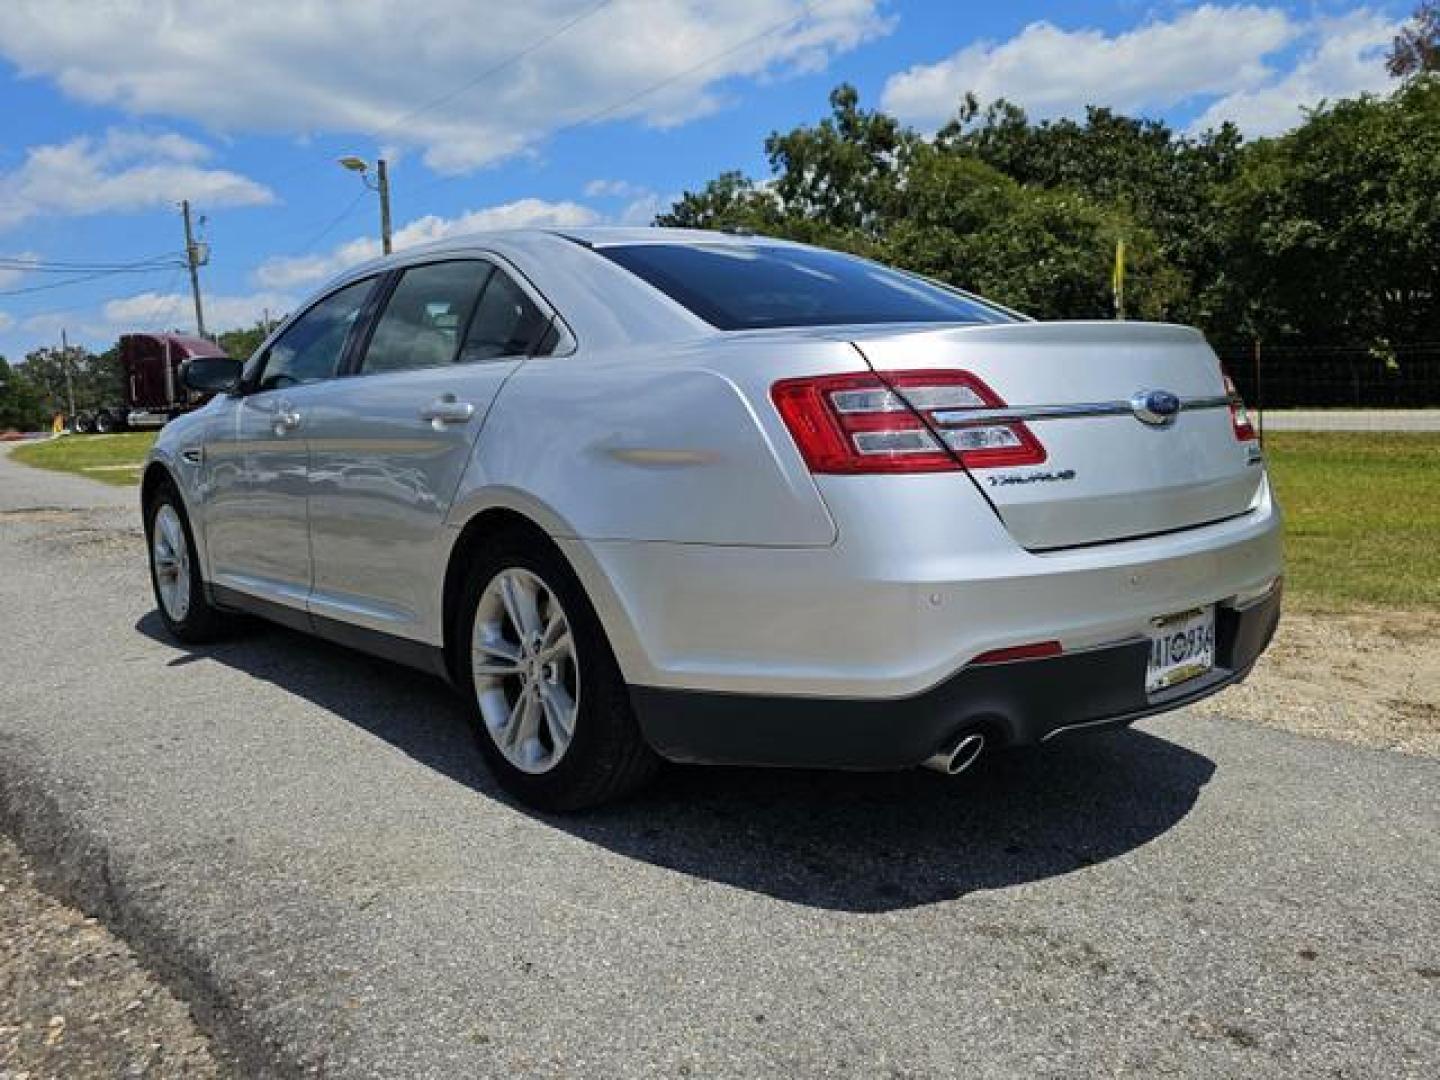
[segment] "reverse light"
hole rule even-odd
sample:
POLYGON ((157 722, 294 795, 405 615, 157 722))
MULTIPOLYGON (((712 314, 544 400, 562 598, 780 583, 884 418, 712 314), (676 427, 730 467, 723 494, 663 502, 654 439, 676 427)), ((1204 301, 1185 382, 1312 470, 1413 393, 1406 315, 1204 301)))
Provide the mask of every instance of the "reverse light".
POLYGON ((861 373, 793 379, 777 382, 771 390, 774 403, 812 472, 829 474, 912 473, 1037 464, 1046 460, 1045 450, 1021 421, 964 420, 965 411, 1004 408, 1005 403, 977 377, 962 371, 907 371, 887 374, 861 373))
POLYGON ((1227 373, 1224 377, 1225 390, 1228 398, 1233 430, 1238 441, 1253 441, 1257 439, 1256 431, 1249 417, 1247 408, 1232 378, 1227 373))

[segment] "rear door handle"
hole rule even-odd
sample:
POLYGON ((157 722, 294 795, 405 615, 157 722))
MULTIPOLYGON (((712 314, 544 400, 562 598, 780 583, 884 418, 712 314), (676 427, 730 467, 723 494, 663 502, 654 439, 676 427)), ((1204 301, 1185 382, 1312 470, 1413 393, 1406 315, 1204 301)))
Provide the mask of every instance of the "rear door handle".
POLYGON ((454 394, 446 394, 432 402, 420 411, 420 419, 429 421, 436 430, 441 430, 448 424, 463 424, 472 419, 476 411, 473 403, 457 400, 454 394))

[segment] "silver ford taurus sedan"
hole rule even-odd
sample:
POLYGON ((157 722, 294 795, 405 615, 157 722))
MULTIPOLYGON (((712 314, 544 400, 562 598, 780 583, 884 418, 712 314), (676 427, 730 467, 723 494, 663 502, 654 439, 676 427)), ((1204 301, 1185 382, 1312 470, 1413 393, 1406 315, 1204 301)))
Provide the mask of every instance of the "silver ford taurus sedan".
POLYGON ((499 780, 524 802, 569 810, 614 798, 644 782, 662 759, 849 769, 964 768, 987 746, 1025 746, 1179 707, 1244 677, 1272 637, 1281 606, 1279 515, 1245 408, 1200 333, 1178 326, 1114 322, 1036 322, 972 295, 845 254, 758 237, 658 229, 497 232, 415 249, 348 272, 303 306, 244 364, 220 357, 193 360, 184 379, 214 399, 163 429, 143 476, 142 499, 154 587, 164 624, 186 643, 213 637, 229 612, 249 612, 436 673, 454 683, 472 708, 479 745, 499 780))

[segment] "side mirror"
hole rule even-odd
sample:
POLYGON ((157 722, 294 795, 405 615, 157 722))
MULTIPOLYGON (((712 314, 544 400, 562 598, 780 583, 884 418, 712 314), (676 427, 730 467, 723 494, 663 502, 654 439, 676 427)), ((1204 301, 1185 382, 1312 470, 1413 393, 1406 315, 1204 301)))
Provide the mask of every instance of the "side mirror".
POLYGON ((182 371, 182 382, 190 389, 205 394, 230 392, 238 386, 242 371, 242 363, 227 356, 195 357, 184 364, 182 371))

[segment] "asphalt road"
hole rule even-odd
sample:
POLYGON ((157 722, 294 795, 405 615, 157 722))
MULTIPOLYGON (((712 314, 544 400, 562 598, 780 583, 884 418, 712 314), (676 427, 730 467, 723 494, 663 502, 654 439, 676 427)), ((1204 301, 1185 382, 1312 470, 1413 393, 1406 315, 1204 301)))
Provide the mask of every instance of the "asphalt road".
POLYGON ((1263 411, 1263 427, 1267 431, 1335 432, 1440 432, 1440 409, 1286 409, 1263 411))
POLYGON ((1216 1076, 1432 1077, 1440 1073, 1440 762, 1357 749, 1188 713, 1024 756, 998 756, 956 783, 928 773, 868 777, 677 767, 651 793, 621 808, 568 820, 535 816, 504 801, 477 762, 457 706, 437 682, 288 632, 262 628, 200 652, 169 644, 153 614, 131 492, 25 469, 0 457, 0 599, 7 629, 0 659, 0 804, 6 824, 50 871, 50 883, 100 911, 184 996, 249 1073, 374 1077, 523 1076, 1216 1076))

